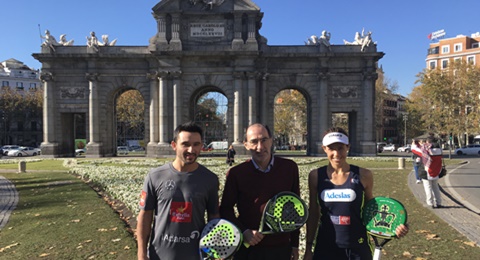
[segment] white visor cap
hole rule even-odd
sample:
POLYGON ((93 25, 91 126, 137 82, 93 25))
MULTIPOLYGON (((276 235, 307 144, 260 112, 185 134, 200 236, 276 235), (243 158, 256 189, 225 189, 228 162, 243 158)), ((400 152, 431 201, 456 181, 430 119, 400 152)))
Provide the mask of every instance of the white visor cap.
POLYGON ((334 143, 342 143, 348 145, 349 143, 348 137, 344 134, 337 132, 331 132, 324 136, 322 143, 323 146, 327 146, 334 143))

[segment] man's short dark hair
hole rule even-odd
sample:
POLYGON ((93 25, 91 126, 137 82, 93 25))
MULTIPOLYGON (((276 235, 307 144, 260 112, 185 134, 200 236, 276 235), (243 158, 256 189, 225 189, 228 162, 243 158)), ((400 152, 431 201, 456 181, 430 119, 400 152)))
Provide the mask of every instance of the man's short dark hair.
POLYGON ((174 131, 174 137, 173 141, 176 142, 180 133, 180 132, 199 133, 201 137, 201 140, 203 140, 203 131, 201 127, 196 124, 192 121, 189 122, 185 123, 184 123, 178 126, 174 131))

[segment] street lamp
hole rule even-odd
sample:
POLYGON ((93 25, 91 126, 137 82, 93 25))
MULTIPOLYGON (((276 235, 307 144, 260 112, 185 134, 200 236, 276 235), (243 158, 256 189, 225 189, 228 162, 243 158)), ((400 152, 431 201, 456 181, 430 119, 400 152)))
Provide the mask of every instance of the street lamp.
POLYGON ((403 116, 404 124, 404 143, 406 147, 407 144, 407 124, 408 114, 404 114, 403 116))

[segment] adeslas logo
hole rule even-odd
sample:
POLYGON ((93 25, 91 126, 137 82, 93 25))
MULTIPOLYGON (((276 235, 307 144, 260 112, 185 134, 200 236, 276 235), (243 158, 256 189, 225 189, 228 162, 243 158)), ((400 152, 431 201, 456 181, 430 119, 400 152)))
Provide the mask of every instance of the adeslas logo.
POLYGON ((331 189, 329 190, 324 190, 321 195, 322 200, 325 202, 350 202, 356 199, 356 193, 351 189, 331 189))

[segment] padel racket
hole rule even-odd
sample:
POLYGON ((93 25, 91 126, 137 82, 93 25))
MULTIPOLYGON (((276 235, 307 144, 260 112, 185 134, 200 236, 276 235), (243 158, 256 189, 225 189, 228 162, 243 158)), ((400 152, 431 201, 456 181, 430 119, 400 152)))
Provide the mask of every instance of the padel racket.
POLYGON ((208 222, 202 232, 199 246, 202 257, 201 259, 206 256, 206 257, 216 259, 227 259, 233 255, 240 247, 242 243, 243 239, 241 231, 232 223, 224 219, 214 219, 208 222))
MULTIPOLYGON (((296 194, 292 192, 285 191, 279 193, 268 201, 264 209, 261 220, 259 230, 263 234, 270 234, 291 232, 300 229, 306 222, 308 218, 308 208, 305 202, 296 194)), ((245 245, 248 249, 249 244, 245 242, 245 245)))
POLYGON ((396 236, 396 228, 402 224, 405 224, 407 220, 407 212, 403 205, 398 201, 394 199, 385 197, 376 197, 372 199, 364 206, 362 215, 363 223, 366 227, 367 232, 372 236, 375 244, 375 249, 373 259, 375 260, 379 260, 381 255, 381 251, 384 245, 396 236), (380 243, 379 239, 384 239, 380 243))

